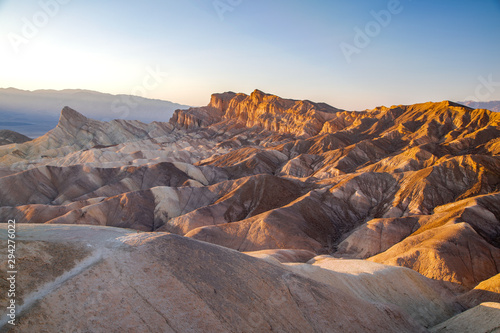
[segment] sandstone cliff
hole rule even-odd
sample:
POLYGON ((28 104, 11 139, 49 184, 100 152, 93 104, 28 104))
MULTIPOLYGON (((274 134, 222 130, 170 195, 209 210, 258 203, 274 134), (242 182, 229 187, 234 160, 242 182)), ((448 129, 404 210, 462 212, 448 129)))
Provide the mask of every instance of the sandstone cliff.
POLYGON ((237 94, 231 92, 212 95, 209 105, 205 107, 186 110, 177 110, 170 122, 182 128, 192 128, 208 126, 221 121, 235 120, 249 128, 256 126, 279 133, 292 134, 296 136, 310 137, 318 134, 326 121, 332 118, 339 110, 326 104, 284 99, 274 95, 266 94, 256 89, 251 95, 237 94))

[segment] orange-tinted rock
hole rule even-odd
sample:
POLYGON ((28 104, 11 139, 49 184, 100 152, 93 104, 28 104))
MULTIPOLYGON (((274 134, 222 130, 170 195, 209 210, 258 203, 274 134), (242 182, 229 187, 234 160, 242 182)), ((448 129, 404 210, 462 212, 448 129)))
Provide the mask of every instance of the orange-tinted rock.
POLYGON ((487 243, 482 237, 478 235, 468 223, 457 223, 435 228, 407 238, 386 251, 368 259, 380 263, 407 267, 415 270, 423 275, 434 279, 457 283, 469 288, 473 288, 479 283, 499 273, 500 261, 500 250, 487 243))
POLYGON ((484 302, 493 302, 500 303, 500 274, 497 274, 489 279, 485 280, 478 284, 475 288, 468 292, 458 297, 458 299, 462 305, 463 305, 467 308, 471 308, 476 306, 484 302))

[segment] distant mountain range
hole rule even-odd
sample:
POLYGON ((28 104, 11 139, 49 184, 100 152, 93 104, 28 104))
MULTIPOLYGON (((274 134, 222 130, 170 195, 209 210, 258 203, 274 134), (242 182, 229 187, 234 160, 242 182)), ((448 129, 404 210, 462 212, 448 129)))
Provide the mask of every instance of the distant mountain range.
POLYGON ((479 102, 471 101, 465 101, 463 102, 457 102, 460 104, 476 109, 487 109, 491 111, 498 112, 500 112, 500 101, 479 102))
POLYGON ((14 130, 30 137, 39 137, 57 125, 60 112, 63 107, 68 106, 78 110, 83 114, 98 120, 107 121, 114 119, 139 120, 147 123, 154 121, 168 121, 176 109, 183 109, 189 106, 166 101, 127 95, 115 95, 86 90, 44 90, 28 91, 11 88, 4 89, 0 87, 0 129, 14 130))

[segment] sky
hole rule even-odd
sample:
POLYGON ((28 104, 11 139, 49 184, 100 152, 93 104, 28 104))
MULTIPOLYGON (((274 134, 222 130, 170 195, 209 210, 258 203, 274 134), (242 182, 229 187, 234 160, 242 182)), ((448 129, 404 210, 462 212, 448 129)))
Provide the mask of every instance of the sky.
POLYGON ((385 0, 354 1, 350 0, 146 0, 142 1, 52 0, 0 0, 0 88, 13 87, 26 90, 47 89, 86 89, 115 94, 131 94, 195 106, 207 105, 212 93, 228 91, 250 93, 256 89, 288 98, 325 102, 336 107, 349 110, 361 110, 383 105, 410 104, 429 101, 500 100, 500 0, 385 0))

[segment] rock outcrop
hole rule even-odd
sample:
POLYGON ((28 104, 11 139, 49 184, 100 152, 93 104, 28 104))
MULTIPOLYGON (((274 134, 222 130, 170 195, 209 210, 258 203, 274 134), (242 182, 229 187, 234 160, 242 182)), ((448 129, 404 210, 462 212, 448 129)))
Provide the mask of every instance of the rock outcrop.
POLYGON ((192 108, 188 110, 177 110, 170 122, 182 128, 194 128, 207 126, 222 121, 235 120, 249 128, 256 126, 279 133, 292 134, 298 136, 309 137, 318 134, 326 121, 334 117, 336 112, 341 111, 326 104, 284 99, 274 95, 266 94, 256 89, 251 95, 237 94, 230 92, 222 94, 213 94, 208 106, 200 108, 192 108))
POLYGON ((31 141, 32 139, 22 134, 9 130, 0 130, 0 146, 18 143, 25 143, 23 142, 31 141))

